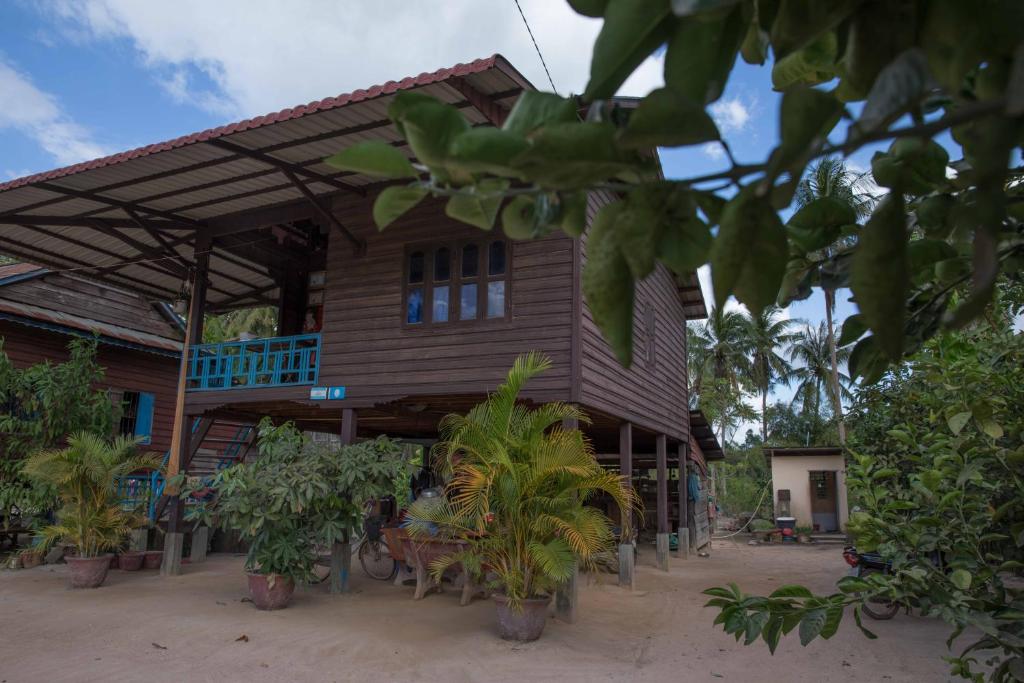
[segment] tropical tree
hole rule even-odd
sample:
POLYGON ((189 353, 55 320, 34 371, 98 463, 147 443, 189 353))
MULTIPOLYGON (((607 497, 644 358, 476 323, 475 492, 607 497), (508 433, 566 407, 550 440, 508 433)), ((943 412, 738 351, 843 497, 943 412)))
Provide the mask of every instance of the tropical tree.
MULTIPOLYGON (((832 354, 829 347, 829 334, 824 321, 816 328, 807 325, 789 347, 788 354, 794 365, 791 377, 798 383, 793 403, 800 405, 803 412, 817 421, 822 413, 822 399, 823 394, 828 403, 833 416, 837 417, 841 414, 842 398, 851 396, 847 388, 851 383, 849 376, 842 372, 838 373, 839 381, 839 393, 833 389, 832 376, 832 354)), ((838 362, 845 363, 849 359, 850 349, 843 348, 835 351, 838 362)))
POLYGON ((29 478, 55 489, 62 505, 57 514, 57 522, 40 530, 42 551, 59 541, 67 541, 76 546, 80 558, 89 558, 117 548, 134 528, 145 523, 145 517, 136 511, 123 508, 117 496, 117 481, 124 476, 140 470, 158 470, 162 468, 162 459, 153 453, 138 453, 136 439, 119 436, 110 441, 89 432, 78 432, 68 437, 66 448, 36 452, 25 462, 24 471, 29 478))
POLYGON ((749 382, 761 396, 761 405, 762 441, 766 443, 768 439, 768 424, 767 405, 768 395, 778 383, 789 385, 792 366, 782 352, 782 348, 795 341, 798 336, 789 332, 790 328, 798 322, 782 316, 780 308, 770 305, 757 314, 744 318, 745 326, 744 332, 745 344, 751 354, 747 371, 749 382))
POLYGON ((438 578, 448 566, 459 561, 478 575, 484 565, 497 576, 497 582, 513 609, 519 609, 523 600, 545 596, 572 575, 575 562, 589 568, 599 553, 613 549, 614 541, 610 520, 597 508, 583 504, 596 493, 606 494, 623 511, 637 506, 637 497, 624 478, 599 466, 590 445, 579 430, 562 427, 566 420, 588 422, 587 417, 571 404, 549 403, 531 409, 518 402, 519 394, 528 381, 550 367, 550 360, 534 352, 516 359, 503 385, 465 415, 449 414, 440 423, 441 441, 432 449, 442 475, 448 477, 447 498, 441 505, 421 499, 412 505, 406 517, 412 535, 440 534, 466 540, 470 550, 435 561, 430 569, 438 578))
POLYGON ((207 316, 204 325, 204 342, 211 343, 238 339, 242 333, 250 333, 258 337, 271 337, 276 335, 278 327, 277 310, 272 307, 256 307, 231 311, 218 315, 207 316))
POLYGON ((702 325, 692 324, 688 327, 688 346, 690 381, 690 392, 699 395, 704 384, 708 379, 725 380, 733 389, 738 389, 749 371, 749 359, 747 354, 749 346, 745 316, 737 310, 728 310, 720 306, 711 309, 707 319, 702 325))

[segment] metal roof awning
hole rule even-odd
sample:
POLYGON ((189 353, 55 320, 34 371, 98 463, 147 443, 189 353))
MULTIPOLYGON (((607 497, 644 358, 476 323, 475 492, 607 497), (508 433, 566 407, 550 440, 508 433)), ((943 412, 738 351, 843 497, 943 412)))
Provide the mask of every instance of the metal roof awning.
POLYGON ((690 410, 690 426, 691 434, 696 441, 707 461, 726 459, 724 451, 715 435, 711 424, 700 409, 690 410))
POLYGON ((838 456, 843 454, 843 449, 838 446, 819 446, 797 447, 774 447, 766 446, 762 448, 767 457, 786 456, 838 456))
POLYGON ((304 245, 288 223, 322 220, 324 209, 367 195, 376 179, 356 173, 336 171, 322 160, 350 144, 372 138, 386 141, 403 150, 408 149, 386 114, 393 94, 413 88, 459 107, 471 124, 485 124, 496 107, 507 110, 521 91, 532 86, 502 56, 496 56, 364 89, 149 146, 0 184, 0 252, 56 270, 70 270, 162 300, 175 298, 192 265, 197 235, 212 237, 207 304, 212 311, 270 303, 278 296, 278 273, 304 254, 304 245))

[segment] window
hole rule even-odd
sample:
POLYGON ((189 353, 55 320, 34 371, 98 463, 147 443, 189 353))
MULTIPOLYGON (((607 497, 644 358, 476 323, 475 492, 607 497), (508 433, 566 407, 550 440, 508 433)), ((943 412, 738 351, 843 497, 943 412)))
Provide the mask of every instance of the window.
POLYGON ((507 316, 508 278, 509 271, 507 245, 504 240, 491 240, 436 245, 429 247, 416 247, 406 254, 403 314, 406 326, 437 326, 454 323, 503 318, 507 316))
POLYGON ((121 408, 121 416, 118 431, 120 435, 139 438, 141 444, 146 445, 151 443, 154 403, 154 394, 144 392, 124 391, 122 395, 121 408))

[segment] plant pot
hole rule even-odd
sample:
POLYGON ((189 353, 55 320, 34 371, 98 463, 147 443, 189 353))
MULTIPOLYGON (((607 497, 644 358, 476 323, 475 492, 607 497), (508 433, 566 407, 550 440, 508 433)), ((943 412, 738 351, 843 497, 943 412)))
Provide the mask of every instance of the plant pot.
POLYGON ((496 595, 492 596, 497 608, 497 617, 499 636, 504 639, 525 642, 533 641, 539 638, 543 631, 546 623, 551 597, 527 599, 522 601, 522 607, 521 611, 512 610, 505 595, 496 595))
POLYGON ((88 558, 65 556, 65 561, 68 565, 70 570, 70 582, 72 588, 97 588, 105 581, 110 565, 110 554, 88 558))
POLYGON ((25 569, 30 569, 41 565, 43 561, 43 553, 37 551, 21 553, 20 560, 21 558, 21 566, 25 569))
POLYGON ((119 560, 119 568, 124 571, 137 571, 142 568, 145 558, 145 553, 138 551, 128 551, 120 555, 119 560))
POLYGON ((119 568, 119 556, 116 554, 111 554, 110 560, 109 569, 113 570, 119 568))
POLYGON ((255 607, 261 610, 275 610, 285 608, 290 602, 295 586, 294 581, 290 578, 279 575, 274 575, 274 581, 272 587, 269 581, 270 575, 254 573, 247 573, 250 596, 255 607))
POLYGON ((145 551, 144 555, 143 568, 146 569, 158 569, 161 567, 163 551, 145 551))

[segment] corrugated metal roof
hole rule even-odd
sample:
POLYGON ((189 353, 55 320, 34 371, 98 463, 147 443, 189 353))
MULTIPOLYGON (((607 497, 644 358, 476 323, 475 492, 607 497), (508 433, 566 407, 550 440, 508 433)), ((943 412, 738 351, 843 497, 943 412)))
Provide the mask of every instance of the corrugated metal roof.
MULTIPOLYGON (((530 84, 500 54, 488 58, 363 89, 75 165, 0 183, 0 251, 57 270, 71 270, 132 289, 155 299, 170 299, 180 290, 184 276, 178 264, 192 260, 196 230, 201 233, 207 220, 230 218, 239 213, 304 200, 303 195, 275 165, 217 146, 222 140, 324 178, 303 177, 305 186, 316 195, 337 194, 342 183, 356 193, 376 179, 333 169, 322 163, 323 158, 361 139, 380 139, 407 149, 386 115, 393 94, 415 88, 460 107, 471 124, 487 120, 453 84, 467 84, 483 95, 507 102, 530 84), (166 244, 159 243, 150 230, 158 231, 166 244), (135 218, 140 218, 151 230, 144 229, 135 218)), ((207 302, 213 308, 252 304, 279 296, 268 266, 246 256, 230 245, 214 242, 207 302)), ((259 236, 257 241, 274 239, 268 234, 259 236)))

